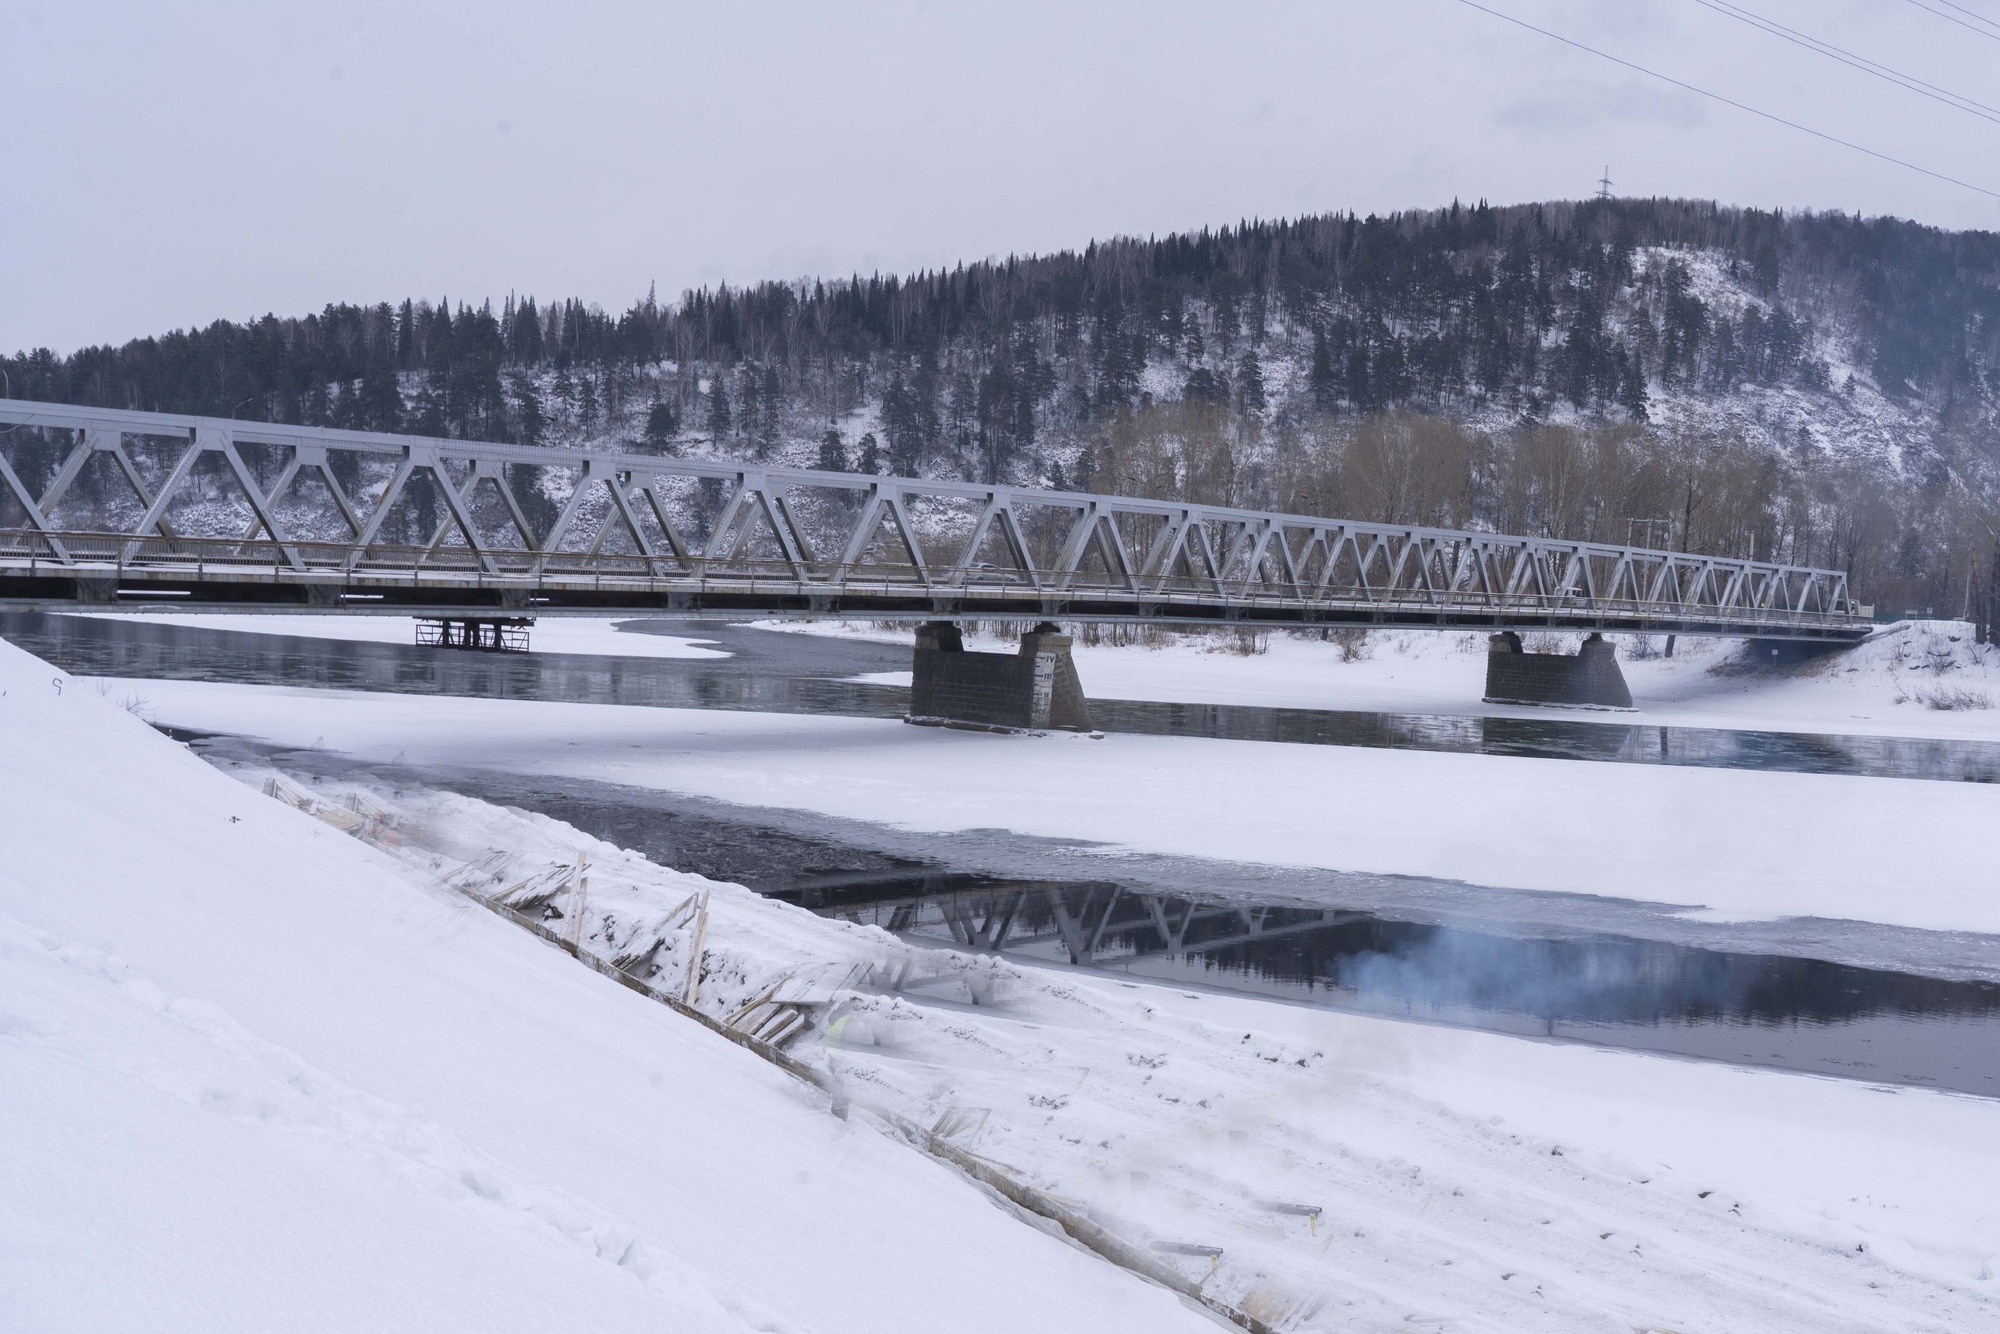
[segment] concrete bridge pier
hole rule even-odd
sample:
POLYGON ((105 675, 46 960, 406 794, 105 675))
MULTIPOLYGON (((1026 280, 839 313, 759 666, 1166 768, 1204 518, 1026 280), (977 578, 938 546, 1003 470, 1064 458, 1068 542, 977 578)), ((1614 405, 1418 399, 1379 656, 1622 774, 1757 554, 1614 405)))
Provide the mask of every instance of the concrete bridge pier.
POLYGON ((1614 646, 1596 633, 1589 634, 1576 655, 1525 652, 1519 634, 1509 630, 1489 637, 1485 700, 1490 703, 1577 706, 1629 709, 1634 705, 1616 658, 1614 646))
POLYGON ((1017 654, 967 652, 958 625, 936 620, 919 625, 916 636, 909 723, 1011 730, 1042 729, 1089 730, 1089 711, 1072 658, 1072 640, 1053 623, 1041 622, 1023 636, 1017 654))

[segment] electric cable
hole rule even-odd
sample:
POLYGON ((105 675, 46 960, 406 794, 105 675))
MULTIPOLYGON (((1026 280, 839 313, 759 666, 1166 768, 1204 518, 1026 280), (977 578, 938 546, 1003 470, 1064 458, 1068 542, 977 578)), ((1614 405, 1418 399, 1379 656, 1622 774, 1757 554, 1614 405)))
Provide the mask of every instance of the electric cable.
POLYGON ((2000 28, 2000 24, 1965 6, 1955 3, 1951 0, 1938 0, 1949 8, 1956 10, 1991 26, 2000 28))
POLYGON ((1614 55, 1471 0, 1457 0, 1463 5, 1628 69, 1766 120, 1893 165, 1999 200, 2000 192, 1917 164, 1839 137, 1736 100, 1614 55))
POLYGON ((2000 124, 2000 109, 1950 91, 1756 14, 1726 0, 1692 0, 1697 4, 1883 80, 1993 123, 2000 124))
MULTIPOLYGON (((2000 41, 2000 33, 1973 23, 1925 3, 1921 0, 1907 0, 1913 5, 1918 8, 1955 24, 1969 31, 1996 41, 2000 41)), ((1960 9, 1983 23, 1991 24, 1992 20, 1987 20, 1955 4, 1952 8, 1960 9)))

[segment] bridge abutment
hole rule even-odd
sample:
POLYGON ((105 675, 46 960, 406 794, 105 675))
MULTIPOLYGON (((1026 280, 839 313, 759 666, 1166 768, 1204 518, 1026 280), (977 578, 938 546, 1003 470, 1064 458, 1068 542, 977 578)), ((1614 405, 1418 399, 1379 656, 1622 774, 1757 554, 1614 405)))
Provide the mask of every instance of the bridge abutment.
POLYGON ((1596 633, 1589 635, 1576 655, 1524 652, 1520 635, 1509 630, 1489 637, 1485 701, 1491 703, 1580 706, 1626 709, 1633 707, 1632 698, 1616 659, 1614 646, 1596 633))
POLYGON ((913 658, 912 694, 908 721, 921 724, 1012 729, 1090 729, 1089 710, 1072 657, 1072 639, 1050 622, 1041 622, 1023 637, 1018 654, 967 652, 956 623, 925 622, 918 628, 913 658))

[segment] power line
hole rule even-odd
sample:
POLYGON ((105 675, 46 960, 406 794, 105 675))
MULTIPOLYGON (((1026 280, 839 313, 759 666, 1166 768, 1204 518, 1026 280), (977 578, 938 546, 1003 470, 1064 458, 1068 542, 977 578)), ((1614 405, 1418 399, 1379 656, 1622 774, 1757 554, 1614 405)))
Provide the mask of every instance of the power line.
POLYGON ((1611 188, 1614 184, 1613 180, 1608 176, 1608 163, 1604 170, 1604 174, 1598 182, 1599 188, 1596 197, 1601 200, 1608 200, 1612 197, 1611 188))
MULTIPOLYGON (((2000 42, 2000 32, 1995 32, 1989 27, 1981 27, 1955 15, 1933 7, 1922 0, 1908 0, 1916 7, 1977 34, 2000 42)), ((1998 27, 1982 17, 1960 6, 1952 5, 1951 7, 1969 15, 1983 23, 1998 27)))
POLYGON ((1971 9, 1959 4, 1953 3, 1953 0, 1938 0, 1948 7, 1970 16, 1982 23, 1999 28, 2000 24, 1971 9))
POLYGON ((2000 192, 1916 164, 1835 136, 1632 62, 1470 0, 1457 0, 1463 5, 1634 71, 1712 100, 1822 140, 2000 201, 2000 192))
POLYGON ((2000 124, 2000 109, 1937 86, 1763 17, 1725 0, 1693 0, 1698 4, 1865 73, 1996 124, 2000 124))

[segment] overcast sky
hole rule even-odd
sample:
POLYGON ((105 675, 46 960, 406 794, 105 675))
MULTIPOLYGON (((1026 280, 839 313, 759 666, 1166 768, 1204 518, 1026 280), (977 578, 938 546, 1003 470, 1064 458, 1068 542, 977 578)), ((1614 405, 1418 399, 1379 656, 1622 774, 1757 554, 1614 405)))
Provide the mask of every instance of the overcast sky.
MULTIPOLYGON (((1952 227, 1994 227, 1996 201, 1758 120, 1513 27, 1454 0, 1328 0, 1296 4, 917 4, 429 3, 106 3, 0 0, 0 348, 81 346, 229 318, 308 313, 331 301, 578 295, 617 310, 657 283, 663 298, 693 284, 915 268, 1259 217, 1583 196, 1607 165, 1618 192, 1889 213, 1952 227)), ((1690 0, 1482 0, 1483 4, 1843 138, 2000 191, 2000 129, 1783 43, 1690 0)), ((1744 7, 1990 105, 2000 106, 2000 26, 1985 37, 1903 0, 1739 0, 1744 7)), ((1957 0, 1999 21, 2000 0, 1957 0)))

